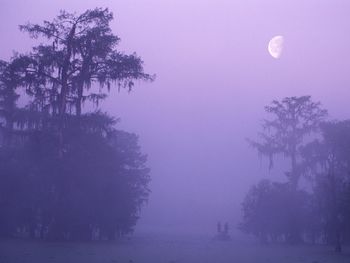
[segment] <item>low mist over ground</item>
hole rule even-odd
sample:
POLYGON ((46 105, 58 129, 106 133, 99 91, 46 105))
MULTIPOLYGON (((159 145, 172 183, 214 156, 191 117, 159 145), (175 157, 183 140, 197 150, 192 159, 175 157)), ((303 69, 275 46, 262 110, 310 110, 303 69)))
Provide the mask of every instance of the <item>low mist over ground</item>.
POLYGON ((12 263, 27 262, 25 263, 44 262, 64 262, 71 263, 80 262, 93 263, 97 262, 106 263, 136 263, 140 262, 165 263, 210 263, 214 262, 221 263, 231 262, 252 263, 279 262, 292 263, 296 262, 303 263, 344 263, 348 262, 350 252, 346 249, 342 255, 335 255, 331 249, 326 247, 312 246, 290 246, 276 245, 262 246, 256 243, 237 241, 231 241, 226 243, 216 242, 205 237, 191 236, 183 237, 162 235, 153 237, 141 236, 137 236, 133 239, 110 243, 49 243, 42 243, 21 241, 15 240, 5 242, 1 241, 0 258, 3 262, 12 263))

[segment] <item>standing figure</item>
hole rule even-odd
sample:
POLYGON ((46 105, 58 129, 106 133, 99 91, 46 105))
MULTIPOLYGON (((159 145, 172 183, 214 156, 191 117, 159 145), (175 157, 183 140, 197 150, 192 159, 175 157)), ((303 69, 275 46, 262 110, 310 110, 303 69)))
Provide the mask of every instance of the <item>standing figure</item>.
POLYGON ((228 236, 229 228, 227 221, 224 225, 224 234, 228 236))
POLYGON ((221 222, 218 222, 217 225, 217 230, 218 234, 221 234, 222 232, 221 222))

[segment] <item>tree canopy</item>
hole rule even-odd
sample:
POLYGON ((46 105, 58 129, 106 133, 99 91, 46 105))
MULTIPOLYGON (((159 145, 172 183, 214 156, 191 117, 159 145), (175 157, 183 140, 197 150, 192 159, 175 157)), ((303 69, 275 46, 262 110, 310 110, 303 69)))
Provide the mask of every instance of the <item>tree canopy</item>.
POLYGON ((112 239, 132 232, 143 204, 147 201, 149 192, 150 171, 146 164, 147 156, 141 152, 137 135, 116 129, 117 119, 99 110, 99 102, 106 98, 110 89, 114 86, 131 90, 136 80, 151 81, 154 77, 144 72, 142 59, 135 54, 128 55, 117 50, 120 39, 111 31, 110 24, 114 15, 107 9, 98 8, 79 14, 62 11, 53 21, 45 21, 41 24, 27 24, 19 27, 33 38, 41 38, 44 42, 36 46, 28 54, 18 54, 9 61, 0 61, 0 235, 38 238, 48 240, 77 240, 112 239), (85 101, 89 101, 96 106, 83 108, 85 101), (26 104, 19 106, 16 102, 20 97, 26 104))
POLYGON ((283 154, 291 160, 291 171, 287 172, 287 182, 281 183, 264 180, 251 187, 242 204, 243 218, 241 225, 242 230, 255 236, 265 242, 286 242, 290 243, 303 242, 332 244, 337 252, 342 251, 342 244, 350 242, 350 212, 349 208, 350 192, 350 121, 326 121, 326 110, 322 109, 319 103, 312 102, 309 96, 285 98, 281 101, 275 101, 264 109, 268 112, 273 114, 273 119, 264 121, 263 131, 260 135, 261 142, 250 142, 261 154, 271 157, 276 154, 283 154), (304 175, 307 179, 302 187, 298 186, 300 175, 304 175))
POLYGON ((297 186, 301 174, 298 168, 298 159, 300 156, 300 148, 304 143, 305 137, 318 130, 320 124, 327 115, 327 111, 321 108, 321 104, 318 102, 313 102, 310 96, 303 96, 299 97, 287 97, 281 100, 282 101, 275 100, 269 105, 265 107, 265 111, 273 117, 270 119, 265 119, 262 126, 263 131, 259 133, 259 140, 257 141, 249 140, 250 144, 261 154, 269 157, 271 169, 273 165, 273 155, 282 154, 290 159, 291 163, 291 170, 286 173, 292 185, 297 186))

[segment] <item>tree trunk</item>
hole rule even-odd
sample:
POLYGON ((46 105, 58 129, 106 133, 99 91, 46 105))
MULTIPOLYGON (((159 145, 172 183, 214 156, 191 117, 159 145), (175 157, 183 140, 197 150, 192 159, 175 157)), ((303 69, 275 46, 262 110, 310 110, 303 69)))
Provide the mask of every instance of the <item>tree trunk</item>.
POLYGON ((82 55, 83 59, 83 63, 80 74, 78 82, 77 93, 76 110, 76 114, 77 116, 81 116, 82 110, 82 106, 84 87, 84 83, 88 83, 90 81, 89 70, 89 66, 92 62, 92 56, 91 54, 85 55, 87 56, 82 55))
POLYGON ((61 84, 60 105, 60 114, 61 116, 65 114, 66 110, 66 98, 68 94, 69 85, 68 84, 68 73, 70 65, 71 62, 70 62, 72 55, 73 48, 72 43, 76 28, 76 25, 73 25, 71 30, 67 38, 67 49, 66 54, 62 68, 61 77, 61 84))
POLYGON ((297 156, 296 158, 297 153, 295 152, 297 152, 295 143, 293 142, 292 146, 291 155, 291 168, 290 181, 293 188, 296 191, 298 187, 299 178, 299 174, 297 170, 297 156))
POLYGON ((341 241, 340 224, 338 217, 337 198, 337 194, 336 183, 334 167, 334 160, 331 160, 329 176, 331 191, 331 199, 330 201, 332 217, 331 228, 333 232, 333 239, 332 237, 335 247, 335 251, 339 253, 342 251, 341 241))

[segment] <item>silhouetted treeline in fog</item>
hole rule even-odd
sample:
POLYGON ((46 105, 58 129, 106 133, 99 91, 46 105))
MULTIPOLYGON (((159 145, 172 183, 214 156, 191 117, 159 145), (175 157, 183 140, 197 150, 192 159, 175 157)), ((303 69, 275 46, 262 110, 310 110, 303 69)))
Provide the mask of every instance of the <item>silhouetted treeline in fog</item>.
POLYGON ((249 141, 259 154, 267 156, 270 161, 270 168, 273 167, 274 156, 281 154, 290 162, 290 169, 284 173, 287 179, 285 183, 263 180, 251 188, 242 204, 243 212, 243 220, 240 226, 243 231, 253 234, 263 242, 276 242, 299 243, 304 242, 330 244, 334 245, 336 251, 341 252, 342 244, 350 242, 350 120, 340 121, 326 121, 327 111, 323 109, 319 103, 313 102, 310 96, 301 97, 287 97, 280 101, 273 101, 271 105, 264 108, 271 118, 264 121, 258 141, 249 141))
POLYGON ((46 21, 42 24, 28 24, 20 26, 21 30, 28 33, 33 38, 38 38, 42 44, 35 46, 28 54, 17 54, 9 61, 0 61, 0 222, 0 235, 38 238, 49 240, 86 240, 106 238, 110 239, 131 232, 137 220, 139 210, 148 197, 149 170, 146 166, 146 156, 140 152, 136 135, 115 129, 116 119, 98 110, 98 105, 108 95, 104 93, 114 86, 131 90, 135 80, 152 80, 153 77, 143 72, 142 60, 134 54, 127 55, 117 51, 119 38, 112 33, 109 24, 114 17, 108 9, 95 8, 78 15, 62 11, 53 21, 46 21), (83 103, 88 103, 90 111, 83 112, 83 103))

